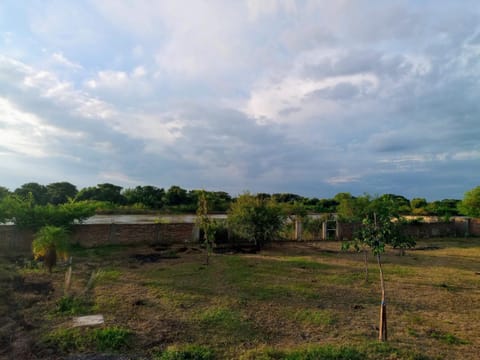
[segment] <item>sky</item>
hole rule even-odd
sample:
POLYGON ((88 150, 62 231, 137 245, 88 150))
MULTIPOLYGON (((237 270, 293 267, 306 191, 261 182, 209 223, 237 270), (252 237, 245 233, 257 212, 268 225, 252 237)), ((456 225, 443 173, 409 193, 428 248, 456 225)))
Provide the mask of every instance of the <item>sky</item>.
POLYGON ((340 192, 379 194, 391 193, 434 200, 463 197, 464 192, 480 185, 480 4, 474 0, 363 1, 359 0, 151 0, 70 0, 1 0, 0 5, 0 185, 14 189, 27 182, 48 183, 67 180, 80 188, 108 182, 127 187, 150 185, 167 188, 175 184, 187 189, 223 190, 235 195, 244 191, 273 193, 289 192, 311 197, 328 198, 340 192))

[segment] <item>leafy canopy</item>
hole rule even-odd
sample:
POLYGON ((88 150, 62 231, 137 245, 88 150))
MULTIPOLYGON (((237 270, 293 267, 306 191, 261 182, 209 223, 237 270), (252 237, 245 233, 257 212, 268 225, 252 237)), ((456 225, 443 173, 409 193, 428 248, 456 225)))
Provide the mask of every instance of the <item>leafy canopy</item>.
POLYGON ((480 217, 480 186, 478 186, 471 190, 466 192, 462 201, 457 205, 462 214, 473 217, 480 217))
POLYGON ((280 206, 273 200, 254 196, 247 192, 238 197, 236 201, 232 204, 228 214, 228 225, 235 235, 243 239, 253 242, 259 249, 268 242, 273 240, 278 234, 285 220, 285 216, 280 206))

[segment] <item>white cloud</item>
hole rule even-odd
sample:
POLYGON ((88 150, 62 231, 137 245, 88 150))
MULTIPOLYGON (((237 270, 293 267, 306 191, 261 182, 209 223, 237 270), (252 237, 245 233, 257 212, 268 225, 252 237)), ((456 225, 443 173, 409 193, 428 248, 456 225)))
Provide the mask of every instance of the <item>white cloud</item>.
POLYGON ((52 54, 52 58, 56 63, 61 65, 72 70, 81 70, 83 67, 80 65, 71 61, 64 56, 61 52, 56 52, 52 54))
POLYGON ((52 148, 51 144, 60 139, 78 140, 82 138, 83 134, 79 132, 73 132, 50 125, 44 120, 34 114, 25 112, 19 109, 7 99, 0 97, 0 126, 2 130, 0 133, 0 147, 4 148, 11 152, 28 156, 39 157, 53 156, 56 152, 59 156, 58 149, 52 148))

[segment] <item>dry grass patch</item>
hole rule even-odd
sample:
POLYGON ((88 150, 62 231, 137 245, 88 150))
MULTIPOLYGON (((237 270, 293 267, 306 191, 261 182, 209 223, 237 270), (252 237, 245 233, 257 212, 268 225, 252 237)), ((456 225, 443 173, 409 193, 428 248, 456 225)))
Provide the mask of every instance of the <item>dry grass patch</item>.
MULTIPOLYGON (((369 263, 370 279, 365 284, 362 255, 351 252, 341 252, 339 242, 277 244, 257 254, 214 255, 209 266, 203 266, 204 255, 195 251, 178 253, 180 258, 149 257, 156 250, 149 247, 113 247, 74 250, 73 295, 82 293, 93 271, 98 273, 94 286, 86 295, 91 304, 91 312, 104 314, 107 327, 124 329, 136 340, 121 351, 151 358, 172 358, 176 353, 198 351, 216 359, 312 359, 319 354, 359 354, 368 359, 419 359, 423 358, 476 359, 480 349, 480 301, 479 276, 474 273, 480 270, 480 239, 436 239, 418 244, 426 249, 409 251, 402 258, 392 249, 384 255, 387 292, 389 328, 389 344, 381 345, 376 344, 379 301, 378 271, 372 256, 369 263), (156 259, 153 263, 133 259, 132 254, 143 254, 142 259, 156 259)), ((31 334, 51 333, 53 329, 64 329, 69 320, 69 314, 54 312, 63 294, 63 270, 59 268, 50 276, 33 271, 22 270, 26 282, 46 276, 54 284, 55 292, 43 295, 22 312, 26 320, 36 325, 31 334)), ((90 341, 81 345, 87 350, 96 350, 90 341)), ((17 294, 25 302, 25 294, 17 294)))

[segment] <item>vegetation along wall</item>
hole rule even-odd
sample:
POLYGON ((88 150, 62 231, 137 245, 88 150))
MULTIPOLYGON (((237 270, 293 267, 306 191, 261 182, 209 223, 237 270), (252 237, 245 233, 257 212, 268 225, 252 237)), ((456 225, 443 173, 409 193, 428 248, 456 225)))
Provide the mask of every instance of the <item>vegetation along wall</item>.
MULTIPOLYGON (((72 243, 85 247, 92 247, 111 244, 179 244, 198 241, 198 230, 193 223, 168 223, 118 224, 113 223, 109 224, 82 224, 74 225, 71 236, 72 243)), ((411 235, 418 238, 443 237, 450 236, 480 236, 480 219, 474 218, 448 222, 426 223, 413 223, 405 225, 405 230, 411 235)), ((33 238, 33 232, 19 229, 13 225, 0 225, 0 254, 13 255, 31 252, 31 245, 33 238)), ((356 223, 338 223, 335 239, 339 240, 351 239, 355 231, 360 225, 356 223)), ((314 240, 323 240, 322 237, 314 240)))

